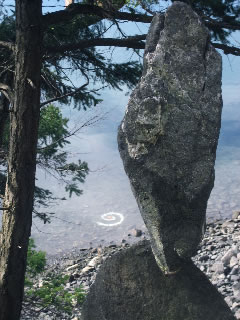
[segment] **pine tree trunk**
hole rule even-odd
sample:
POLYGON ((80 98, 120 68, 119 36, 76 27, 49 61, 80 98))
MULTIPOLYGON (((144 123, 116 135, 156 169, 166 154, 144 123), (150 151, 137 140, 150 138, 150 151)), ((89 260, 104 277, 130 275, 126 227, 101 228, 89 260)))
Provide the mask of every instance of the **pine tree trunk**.
MULTIPOLYGON (((10 115, 9 109, 10 105, 10 101, 2 94, 0 98, 0 165, 5 164, 6 155, 5 152, 6 152, 3 147, 4 137, 5 128, 8 123, 9 119, 9 113, 10 115)), ((12 73, 8 72, 3 78, 3 82, 11 88, 13 87, 13 77, 12 73)), ((2 196, 3 192, 3 189, 1 185, 1 173, 0 176, 0 193, 2 196)))
MULTIPOLYGON (((9 112, 9 102, 6 97, 2 95, 0 98, 0 165, 1 165, 6 156, 2 147, 3 145, 3 136, 6 124, 8 120, 9 112)), ((0 193, 1 195, 1 191, 0 193)))
POLYGON ((0 98, 0 151, 1 153, 1 148, 3 141, 3 134, 5 127, 5 125, 7 121, 9 113, 9 102, 6 97, 2 95, 0 98))
MULTIPOLYGON (((8 120, 9 114, 9 109, 10 103, 8 99, 2 94, 0 98, 0 162, 1 160, 1 149, 3 141, 3 135, 6 124, 8 120)), ((11 88, 12 88, 13 84, 13 78, 12 73, 9 72, 4 75, 2 83, 3 82, 11 88)))
POLYGON ((2 224, 2 233, 0 242, 0 320, 18 320, 20 317, 24 286, 24 278, 26 267, 26 261, 29 235, 31 231, 36 161, 36 151, 40 106, 40 84, 41 52, 42 34, 41 30, 42 4, 42 0, 16 0, 16 40, 14 93, 15 95, 13 111, 10 116, 11 127, 10 130, 10 141, 8 161, 8 175, 4 203, 5 208, 9 207, 9 210, 4 210, 2 224))

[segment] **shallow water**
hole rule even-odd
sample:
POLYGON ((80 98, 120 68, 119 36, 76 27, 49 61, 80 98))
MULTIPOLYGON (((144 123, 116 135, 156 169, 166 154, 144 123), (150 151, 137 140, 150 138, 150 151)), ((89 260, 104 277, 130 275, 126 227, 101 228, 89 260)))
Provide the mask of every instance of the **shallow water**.
MULTIPOLYGON (((130 239, 128 235, 131 229, 136 228, 146 231, 145 227, 134 198, 117 149, 117 128, 123 117, 124 109, 119 107, 127 104, 127 97, 116 94, 114 99, 119 104, 108 108, 108 114, 94 126, 88 127, 76 137, 71 137, 71 144, 68 148, 70 155, 70 161, 80 159, 88 162, 91 171, 82 187, 83 195, 62 201, 43 210, 56 213, 52 218, 52 223, 44 225, 39 219, 33 219, 32 236, 39 248, 52 254, 68 250, 74 247, 87 247, 112 242, 119 242, 123 239, 130 239)), ((223 116, 215 169, 215 184, 208 202, 207 213, 208 220, 213 220, 230 218, 234 210, 240 210, 240 120, 225 120, 223 116)), ((37 175, 37 185, 50 189, 58 197, 66 197, 63 184, 39 169, 37 175)), ((107 107, 103 105, 93 111, 85 113, 73 112, 67 115, 70 119, 70 127, 75 123, 80 124, 97 114, 101 115, 106 111, 107 107)), ((239 113, 237 104, 235 110, 239 113)), ((240 116, 235 118, 240 119, 240 116)))
MULTIPOLYGON (((107 120, 100 122, 100 126, 96 128, 89 128, 88 132, 81 134, 79 138, 73 138, 70 150, 74 159, 78 156, 83 160, 87 161, 92 172, 88 176, 86 182, 82 185, 83 195, 79 197, 74 196, 56 206, 49 209, 56 212, 51 224, 44 225, 35 219, 32 230, 32 235, 40 248, 51 254, 67 250, 73 247, 88 247, 92 245, 106 244, 111 241, 120 242, 123 238, 128 239, 128 235, 131 229, 138 228, 145 231, 145 227, 134 198, 126 175, 117 149, 116 132, 118 124, 122 118, 124 112, 114 111, 108 116, 107 120), (110 212, 108 221, 104 221, 102 215, 110 212), (115 218, 111 212, 120 213, 115 218), (100 223, 113 225, 106 226, 100 223)), ((221 134, 217 153, 215 185, 208 202, 207 215, 209 221, 231 217, 233 211, 240 209, 240 121, 223 121, 221 134)), ((44 175, 41 171, 39 175, 41 185, 49 188, 59 196, 65 196, 63 186, 54 179, 48 176, 44 180, 44 175)))

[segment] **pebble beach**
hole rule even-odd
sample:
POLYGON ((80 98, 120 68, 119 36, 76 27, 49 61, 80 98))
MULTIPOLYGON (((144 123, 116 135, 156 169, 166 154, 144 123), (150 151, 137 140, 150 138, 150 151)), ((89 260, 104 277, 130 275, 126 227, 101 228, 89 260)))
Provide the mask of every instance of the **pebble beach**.
MULTIPOLYGON (((236 319, 240 319, 240 210, 233 213, 232 219, 208 223, 205 235, 197 253, 193 260, 197 267, 206 274, 212 283, 224 297, 225 300, 235 315, 236 319)), ((127 248, 134 242, 148 238, 146 233, 134 229, 130 238, 134 237, 136 241, 129 241, 124 238, 120 244, 111 244, 105 247, 90 248, 86 249, 83 248, 75 249, 68 253, 49 256, 46 270, 41 276, 34 279, 34 283, 35 287, 40 287, 47 273, 67 275, 69 280, 64 288, 69 292, 73 292, 74 289, 81 286, 86 294, 94 282, 98 271, 105 260, 118 252, 127 248)), ((56 312, 53 307, 37 307, 33 301, 24 301, 21 320, 37 319, 44 320, 50 320, 54 319, 65 320, 63 319, 81 320, 81 307, 73 302, 71 315, 56 312)))

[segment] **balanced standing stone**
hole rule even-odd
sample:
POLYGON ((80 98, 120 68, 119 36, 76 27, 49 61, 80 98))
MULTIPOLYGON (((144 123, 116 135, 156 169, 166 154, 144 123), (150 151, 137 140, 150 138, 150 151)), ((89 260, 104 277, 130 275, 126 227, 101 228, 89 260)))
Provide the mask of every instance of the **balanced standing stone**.
POLYGON ((174 2, 164 15, 156 15, 151 25, 146 44, 143 74, 138 85, 132 93, 128 104, 125 116, 119 129, 118 141, 120 154, 129 179, 141 213, 150 235, 152 249, 158 265, 164 273, 176 272, 185 259, 194 255, 205 231, 206 208, 208 199, 214 184, 214 166, 221 121, 222 100, 221 93, 221 57, 213 47, 210 42, 209 32, 197 14, 186 3, 174 2))

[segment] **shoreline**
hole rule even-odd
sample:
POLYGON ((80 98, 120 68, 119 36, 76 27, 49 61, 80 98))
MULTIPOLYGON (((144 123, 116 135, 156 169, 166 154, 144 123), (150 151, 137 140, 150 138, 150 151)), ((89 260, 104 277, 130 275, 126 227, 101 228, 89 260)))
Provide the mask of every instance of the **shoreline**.
MULTIPOLYGON (((52 253, 47 253, 46 251, 47 264, 51 264, 54 260, 64 258, 69 255, 77 255, 79 251, 83 250, 89 250, 100 247, 108 247, 112 245, 121 246, 122 242, 126 242, 125 241, 131 245, 135 244, 137 242, 145 239, 149 240, 148 232, 147 231, 146 226, 144 229, 138 228, 134 228, 130 229, 127 228, 128 232, 126 232, 127 236, 123 236, 117 241, 102 239, 98 241, 93 242, 89 241, 89 246, 86 245, 81 247, 75 246, 70 249, 68 248, 64 249, 60 252, 52 253), (135 231, 140 231, 140 235, 135 235, 135 231)), ((211 217, 207 219, 206 226, 208 226, 214 224, 224 223, 224 222, 232 219, 230 217, 222 218, 220 214, 220 218, 215 219, 211 217)), ((37 247, 37 250, 42 250, 42 249, 37 247)), ((234 211, 236 212, 240 212, 240 211, 234 211)))
MULTIPOLYGON (((213 284, 224 297, 226 302, 232 310, 236 317, 236 319, 240 319, 240 211, 233 216, 234 219, 229 219, 222 221, 217 221, 208 223, 205 235, 200 245, 196 255, 192 259, 198 268, 205 273, 213 284)), ((48 273, 50 271, 56 274, 68 275, 69 279, 65 289, 70 292, 81 285, 86 293, 94 282, 99 269, 105 260, 114 254, 131 246, 124 238, 120 244, 110 244, 109 246, 92 248, 82 248, 74 249, 67 253, 61 253, 54 255, 48 256, 47 266, 46 267, 48 273)), ((60 319, 62 320, 67 319, 81 320, 81 307, 72 305, 72 316, 67 316, 62 313, 60 317, 54 316, 54 310, 49 309, 43 310, 33 310, 30 305, 24 304, 21 320, 37 319, 44 320, 60 319)), ((136 237, 134 243, 148 238, 144 233, 140 237, 136 237)), ((43 275, 34 281, 37 286, 42 282, 43 275)))

